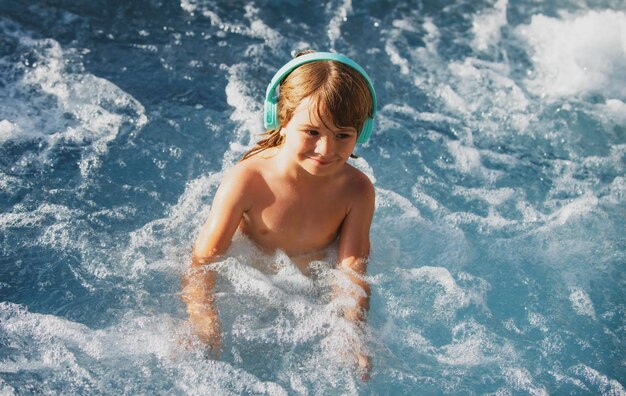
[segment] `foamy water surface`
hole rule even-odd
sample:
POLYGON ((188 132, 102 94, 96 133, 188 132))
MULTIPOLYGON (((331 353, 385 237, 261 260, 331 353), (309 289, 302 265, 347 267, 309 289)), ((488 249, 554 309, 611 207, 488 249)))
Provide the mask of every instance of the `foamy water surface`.
POLYGON ((330 1, 326 3, 235 3, 206 0, 60 3, 0 1, 0 329, 0 394, 356 394, 626 394, 626 279, 626 5, 619 1, 558 2, 458 1, 449 4, 330 1), (354 164, 370 176, 378 192, 368 279, 373 293, 367 327, 354 327, 338 314, 347 301, 331 298, 333 284, 346 282, 333 266, 333 249, 326 260, 314 262, 307 276, 281 252, 268 258, 238 235, 228 257, 218 264, 217 300, 224 334, 222 358, 214 361, 199 344, 189 344, 190 330, 180 296, 180 276, 188 266, 193 239, 206 216, 220 178, 262 131, 262 97, 270 77, 297 49, 336 50, 354 58, 368 70, 379 95, 379 114, 371 141, 358 149, 354 164), (369 352, 374 362, 370 380, 364 383, 354 368, 355 351, 369 352))

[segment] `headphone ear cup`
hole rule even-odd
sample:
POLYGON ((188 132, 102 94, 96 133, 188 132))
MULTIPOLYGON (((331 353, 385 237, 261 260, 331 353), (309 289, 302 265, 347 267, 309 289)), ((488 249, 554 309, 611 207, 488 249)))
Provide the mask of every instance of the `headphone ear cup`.
POLYGON ((266 99, 264 106, 264 125, 267 130, 277 129, 280 127, 280 123, 278 119, 277 103, 273 103, 267 100, 266 99))
POLYGON ((363 126, 357 140, 357 143, 366 143, 369 138, 372 132, 373 128, 373 119, 371 118, 367 118, 363 125, 363 126))

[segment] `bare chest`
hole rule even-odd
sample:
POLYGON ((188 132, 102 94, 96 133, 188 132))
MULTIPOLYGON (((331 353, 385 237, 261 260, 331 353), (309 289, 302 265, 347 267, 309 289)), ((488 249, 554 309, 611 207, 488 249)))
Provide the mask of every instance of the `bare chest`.
POLYGON ((320 194, 305 196, 286 193, 282 194, 274 194, 270 197, 260 197, 250 210, 246 212, 241 224, 242 231, 263 248, 269 250, 280 249, 291 255, 307 253, 324 249, 330 245, 337 237, 346 213, 346 206, 339 197, 326 194, 320 194))

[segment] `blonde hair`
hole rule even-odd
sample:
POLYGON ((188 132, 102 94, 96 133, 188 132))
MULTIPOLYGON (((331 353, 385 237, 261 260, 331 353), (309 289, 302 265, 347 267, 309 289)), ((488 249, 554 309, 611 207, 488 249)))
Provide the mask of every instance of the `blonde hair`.
MULTIPOLYGON (((347 65, 340 62, 329 60, 320 60, 300 65, 280 82, 278 105, 278 117, 281 126, 288 124, 292 117, 296 108, 303 99, 310 97, 319 118, 324 121, 323 115, 329 115, 336 127, 341 128, 354 127, 359 134, 365 121, 372 114, 373 104, 370 90, 366 81, 358 71, 347 65)), ((269 148, 280 146, 284 140, 279 128, 265 132, 262 139, 250 150, 243 155, 242 161, 269 148)), ((300 52, 297 56, 315 52, 308 50, 300 52)))

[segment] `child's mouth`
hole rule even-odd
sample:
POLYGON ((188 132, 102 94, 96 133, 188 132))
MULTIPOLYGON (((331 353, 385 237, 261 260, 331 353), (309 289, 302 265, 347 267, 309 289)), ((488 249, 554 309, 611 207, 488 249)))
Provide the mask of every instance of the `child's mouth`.
POLYGON ((313 160, 315 162, 320 165, 327 165, 331 163, 333 161, 329 160, 324 160, 312 157, 309 157, 309 159, 313 160))

